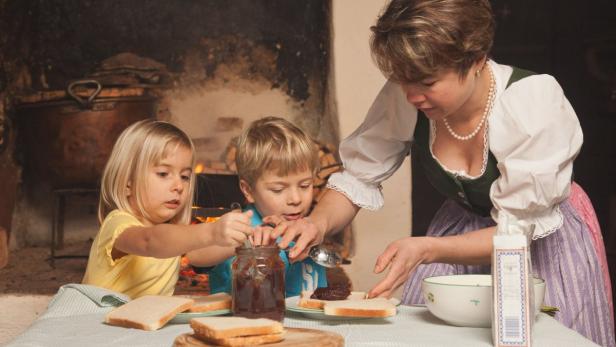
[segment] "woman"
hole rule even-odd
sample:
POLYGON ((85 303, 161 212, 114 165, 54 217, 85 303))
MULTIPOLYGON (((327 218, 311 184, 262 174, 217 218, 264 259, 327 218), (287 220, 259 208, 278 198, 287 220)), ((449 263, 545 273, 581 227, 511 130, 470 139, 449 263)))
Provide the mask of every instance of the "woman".
POLYGON ((494 23, 489 0, 392 0, 372 30, 371 48, 376 63, 389 80, 377 97, 360 127, 341 143, 340 152, 346 171, 330 178, 327 192, 309 217, 294 223, 283 222, 276 227, 273 237, 284 234, 281 248, 297 238, 296 246, 291 249, 289 257, 300 259, 306 256, 309 247, 322 241, 325 234, 339 230, 353 219, 359 208, 378 209, 383 205, 380 184, 397 170, 412 145, 416 146, 422 166, 433 185, 449 198, 435 215, 425 237, 408 237, 392 242, 377 260, 374 271, 378 273, 389 267, 388 275, 370 291, 370 296, 387 296, 404 283, 403 302, 408 304, 421 303, 420 286, 422 278, 439 274, 490 273, 492 242, 499 214, 505 214, 535 226, 531 248, 534 272, 548 282, 545 304, 561 308, 555 317, 564 324, 603 346, 614 346, 614 327, 610 304, 611 292, 605 259, 605 251, 592 207, 582 189, 572 181, 572 165, 584 140, 577 116, 554 78, 498 64, 488 58, 493 41, 494 23))

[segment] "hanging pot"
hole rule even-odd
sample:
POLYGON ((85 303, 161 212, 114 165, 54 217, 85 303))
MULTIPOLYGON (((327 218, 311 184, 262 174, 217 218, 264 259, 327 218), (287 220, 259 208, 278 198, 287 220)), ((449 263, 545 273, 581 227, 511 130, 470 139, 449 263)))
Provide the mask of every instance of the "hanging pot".
POLYGON ((53 188, 98 188, 102 171, 117 138, 126 127, 139 120, 154 117, 157 99, 151 96, 99 97, 102 87, 97 80, 80 80, 70 84, 67 89, 68 98, 63 100, 16 105, 16 119, 19 132, 18 139, 20 147, 24 152, 24 175, 35 179, 49 180, 53 188), (76 90, 85 87, 94 87, 87 90, 94 90, 86 97, 79 96, 76 90))

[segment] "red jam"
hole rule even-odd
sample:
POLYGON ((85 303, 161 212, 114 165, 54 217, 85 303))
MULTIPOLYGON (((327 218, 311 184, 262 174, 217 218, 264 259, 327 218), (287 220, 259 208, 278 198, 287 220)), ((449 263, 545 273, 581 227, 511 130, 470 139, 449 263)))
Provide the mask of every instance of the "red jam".
POLYGON ((348 286, 342 285, 334 285, 327 287, 321 287, 316 289, 311 296, 312 299, 329 300, 345 300, 350 294, 350 290, 348 286))
POLYGON ((266 246, 251 248, 236 248, 236 258, 233 263, 232 268, 233 281, 232 286, 232 310, 234 315, 250 318, 268 318, 279 321, 283 321, 285 309, 285 297, 284 264, 279 255, 279 250, 277 246, 266 246))

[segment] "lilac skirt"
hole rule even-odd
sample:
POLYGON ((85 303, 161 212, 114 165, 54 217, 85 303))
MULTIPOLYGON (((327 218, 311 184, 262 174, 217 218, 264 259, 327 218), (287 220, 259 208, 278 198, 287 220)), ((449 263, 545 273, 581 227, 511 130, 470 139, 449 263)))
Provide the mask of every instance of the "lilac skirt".
MULTIPOLYGON (((531 245, 531 253, 533 272, 547 281, 544 305, 559 307, 559 311, 554 317, 563 324, 602 346, 615 346, 614 327, 614 320, 608 303, 602 270, 586 223, 580 217, 568 200, 559 205, 564 218, 563 226, 555 232, 545 237, 533 241, 531 245)), ((457 235, 473 230, 494 226, 495 222, 489 217, 482 217, 466 210, 452 200, 447 200, 436 214, 427 231, 427 236, 440 236, 457 235)), ((465 265, 435 263, 420 265, 405 284, 403 289, 402 302, 408 304, 422 304, 421 287, 422 279, 426 277, 451 274, 487 274, 491 272, 490 265, 465 265)))

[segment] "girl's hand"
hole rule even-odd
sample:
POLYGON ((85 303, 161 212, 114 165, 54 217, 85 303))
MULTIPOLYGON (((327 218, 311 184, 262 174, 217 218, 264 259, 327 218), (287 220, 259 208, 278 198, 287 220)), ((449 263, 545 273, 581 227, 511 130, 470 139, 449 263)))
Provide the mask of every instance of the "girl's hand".
POLYGON ((229 246, 236 247, 242 244, 252 232, 253 228, 252 229, 250 221, 253 212, 250 210, 242 212, 238 211, 232 211, 225 214, 213 224, 208 224, 213 226, 212 235, 215 244, 222 246, 229 246))
POLYGON ((429 251, 429 239, 424 237, 408 237, 392 242, 378 258, 374 270, 375 273, 380 273, 389 266, 389 271, 384 279, 369 291, 368 298, 379 297, 390 297, 395 290, 407 281, 412 272, 416 270, 417 266, 425 262, 427 258, 426 257, 429 251))
POLYGON ((289 251, 289 257, 292 262, 300 261, 307 258, 311 247, 322 243, 324 238, 324 232, 319 231, 316 225, 307 217, 302 218, 294 221, 288 221, 279 216, 268 216, 263 219, 264 223, 274 224, 275 226, 270 238, 275 239, 282 235, 282 239, 278 244, 281 249, 286 249, 291 241, 296 240, 294 247, 289 251))
POLYGON ((273 240, 271 236, 274 230, 271 225, 265 224, 253 229, 253 233, 248 237, 253 245, 254 246, 266 246, 271 244, 273 240))

